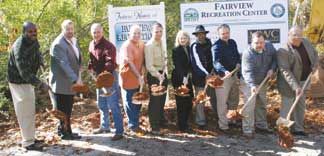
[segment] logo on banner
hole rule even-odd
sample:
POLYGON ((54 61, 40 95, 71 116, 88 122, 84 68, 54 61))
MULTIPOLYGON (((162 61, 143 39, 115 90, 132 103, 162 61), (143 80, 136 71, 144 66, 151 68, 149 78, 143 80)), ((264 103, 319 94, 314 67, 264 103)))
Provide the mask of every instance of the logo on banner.
POLYGON ((199 14, 197 10, 193 8, 188 8, 190 9, 185 10, 184 15, 184 21, 187 22, 194 22, 198 21, 199 17, 199 14))
POLYGON ((272 43, 280 43, 280 29, 256 29, 254 30, 248 30, 248 44, 251 44, 251 39, 252 41, 251 37, 254 32, 258 31, 262 32, 265 36, 267 38, 264 38, 272 43))
POLYGON ((278 18, 282 17, 285 13, 285 9, 283 5, 278 3, 274 4, 271 8, 271 13, 273 17, 278 18))

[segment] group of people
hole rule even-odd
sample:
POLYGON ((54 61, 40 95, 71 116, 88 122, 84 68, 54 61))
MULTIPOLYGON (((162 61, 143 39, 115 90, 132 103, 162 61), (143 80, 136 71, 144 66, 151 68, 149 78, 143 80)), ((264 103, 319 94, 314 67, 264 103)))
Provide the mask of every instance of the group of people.
MULTIPOLYGON (((93 38, 89 45, 89 58, 88 69, 82 69, 82 58, 79 46, 74 34, 74 23, 70 20, 64 20, 61 26, 62 32, 53 42, 50 49, 50 70, 48 83, 37 78, 37 71, 44 64, 37 38, 37 28, 35 24, 26 21, 23 25, 23 33, 12 46, 8 66, 8 81, 22 137, 22 146, 29 150, 41 150, 40 141, 35 139, 35 97, 34 88, 39 87, 44 90, 49 90, 53 95, 56 109, 60 110, 67 116, 68 120, 61 120, 57 130, 62 139, 72 140, 82 138, 78 133, 72 133, 70 120, 75 92, 70 89, 73 84, 83 84, 81 77, 81 71, 88 70, 91 75, 97 76, 104 71, 111 73, 115 78, 111 89, 113 94, 109 96, 102 96, 103 89, 96 89, 97 103, 100 114, 100 124, 99 129, 93 130, 94 134, 111 132, 109 109, 112 114, 116 134, 112 137, 113 141, 122 139, 124 134, 123 119, 119 102, 121 96, 124 110, 128 120, 128 130, 131 135, 141 132, 139 121, 141 105, 135 104, 132 100, 133 95, 147 82, 150 89, 152 85, 159 84, 167 88, 168 84, 167 73, 167 53, 162 41, 163 27, 159 22, 152 25, 152 38, 146 44, 141 39, 141 28, 137 25, 133 25, 130 29, 128 40, 123 43, 119 52, 120 56, 119 66, 116 62, 116 47, 103 36, 103 28, 100 24, 96 23, 91 26, 91 34, 93 38)), ((244 136, 251 138, 256 131, 271 133, 272 131, 267 124, 266 115, 267 100, 266 95, 266 85, 259 86, 264 79, 277 75, 278 89, 282 97, 282 103, 279 115, 285 118, 296 96, 303 95, 302 86, 307 78, 316 67, 317 59, 317 53, 309 41, 302 36, 302 29, 296 26, 291 28, 288 35, 288 43, 283 47, 277 50, 266 39, 265 35, 259 31, 252 34, 250 46, 240 55, 236 42, 230 36, 231 31, 229 25, 223 24, 217 28, 219 39, 213 43, 206 35, 208 33, 202 25, 198 25, 193 33, 196 39, 191 45, 189 33, 179 30, 175 40, 175 46, 172 50, 172 59, 174 67, 171 78, 173 87, 177 88, 184 85, 189 89, 189 96, 175 95, 177 110, 177 124, 180 132, 190 132, 191 130, 188 120, 192 112, 193 98, 200 91, 205 91, 210 98, 209 102, 217 115, 219 129, 226 134, 229 130, 229 120, 226 116, 228 112, 237 108, 239 100, 239 82, 246 101, 251 94, 258 92, 256 98, 243 112, 242 130, 244 136), (206 79, 215 74, 224 78, 223 87, 213 88, 206 85, 206 79)), ((164 107, 166 100, 166 94, 155 95, 149 90, 148 116, 153 135, 159 135, 161 128, 165 127, 168 123, 164 115, 164 107)), ((307 135, 304 131, 305 96, 297 105, 292 117, 295 122, 292 128, 293 133, 297 135, 307 135)), ((207 123, 204 108, 207 102, 195 103, 195 122, 199 129, 206 129, 207 123)))

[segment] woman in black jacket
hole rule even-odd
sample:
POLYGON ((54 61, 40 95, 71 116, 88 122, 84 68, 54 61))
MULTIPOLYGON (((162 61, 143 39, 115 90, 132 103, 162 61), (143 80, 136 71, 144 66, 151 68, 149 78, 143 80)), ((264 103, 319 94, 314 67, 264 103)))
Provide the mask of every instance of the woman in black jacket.
POLYGON ((176 89, 182 85, 186 85, 189 90, 190 88, 189 96, 184 96, 186 97, 176 95, 177 114, 178 120, 178 126, 180 131, 185 132, 189 132, 188 121, 188 119, 192 109, 192 102, 193 92, 191 78, 191 71, 190 52, 190 46, 189 48, 190 42, 189 34, 183 31, 178 31, 175 43, 175 48, 172 49, 172 58, 175 69, 172 72, 172 82, 174 89, 176 89))

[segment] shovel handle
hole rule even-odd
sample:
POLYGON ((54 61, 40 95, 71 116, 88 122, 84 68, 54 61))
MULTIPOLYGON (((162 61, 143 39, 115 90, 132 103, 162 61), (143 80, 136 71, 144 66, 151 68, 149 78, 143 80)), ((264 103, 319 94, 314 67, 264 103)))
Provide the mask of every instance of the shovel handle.
MULTIPOLYGON (((204 92, 206 92, 208 87, 207 79, 207 77, 205 81, 204 92)), ((215 74, 215 71, 213 67, 209 75, 207 76, 215 74)), ((190 74, 186 75, 189 76, 189 75, 190 74)))
POLYGON ((165 80, 166 77, 164 77, 166 72, 165 67, 162 73, 162 74, 164 78, 165 79, 160 80, 159 85, 161 86, 162 85, 164 80, 165 80))
POLYGON ((224 80, 230 77, 236 72, 240 69, 237 67, 233 70, 227 75, 220 79, 223 80, 224 80))
POLYGON ((139 92, 142 93, 143 89, 143 85, 140 85, 140 87, 139 92))
MULTIPOLYGON (((57 102, 55 98, 55 96, 50 87, 48 91, 48 93, 50 98, 51 104, 52 102, 52 106, 56 111, 57 109, 57 102)), ((41 73, 44 74, 45 72, 44 66, 40 66, 41 73)), ((48 81, 48 80, 45 81, 49 86, 48 81)))
MULTIPOLYGON (((289 120, 294 109, 297 104, 302 96, 303 96, 303 94, 299 94, 296 98, 287 115, 286 119, 289 120)), ((312 72, 311 72, 307 78, 302 88, 302 91, 303 93, 306 88, 311 78, 312 72)))
MULTIPOLYGON (((91 72, 89 74, 91 78, 95 81, 97 81, 96 76, 95 78, 95 74, 94 76, 91 72)), ((108 92, 106 88, 105 87, 101 87, 103 88, 100 88, 104 93, 105 94, 109 93, 108 92)))
POLYGON ((263 86, 267 81, 270 77, 268 74, 263 80, 259 86, 258 87, 256 91, 257 92, 251 93, 253 94, 249 97, 247 101, 244 105, 240 111, 242 113, 246 108, 249 104, 260 91, 263 86))

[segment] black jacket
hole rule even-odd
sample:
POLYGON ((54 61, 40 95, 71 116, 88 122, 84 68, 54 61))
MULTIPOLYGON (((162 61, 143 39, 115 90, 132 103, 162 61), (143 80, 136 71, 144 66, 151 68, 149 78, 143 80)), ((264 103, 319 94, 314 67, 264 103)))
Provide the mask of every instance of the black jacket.
POLYGON ((212 58, 212 54, 211 49, 212 45, 211 41, 207 38, 205 44, 201 44, 196 41, 191 45, 191 49, 190 53, 193 72, 192 73, 192 79, 193 83, 195 86, 204 87, 205 83, 205 79, 208 74, 212 71, 213 67, 212 58))
MULTIPOLYGON (((183 47, 182 46, 178 46, 172 49, 172 60, 175 68, 173 69, 172 74, 172 83, 174 87, 178 87, 182 85, 183 79, 189 73, 191 73, 192 67, 191 68, 190 53, 190 48, 191 47, 187 46, 186 47, 188 53, 188 57, 183 47)), ((189 81, 188 79, 188 84, 192 84, 189 81)))

